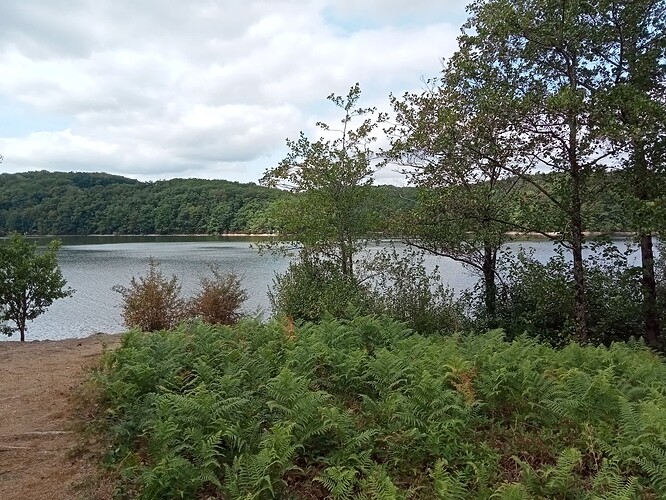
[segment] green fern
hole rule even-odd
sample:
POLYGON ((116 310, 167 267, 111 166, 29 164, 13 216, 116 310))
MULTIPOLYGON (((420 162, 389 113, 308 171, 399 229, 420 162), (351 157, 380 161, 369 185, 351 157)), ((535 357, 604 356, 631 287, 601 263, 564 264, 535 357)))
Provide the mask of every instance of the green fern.
POLYGON ((323 484, 335 500, 342 500, 352 498, 355 487, 357 483, 357 479, 358 471, 354 469, 339 466, 337 467, 329 467, 323 471, 321 475, 316 477, 315 480, 323 484))
POLYGON ((329 496, 336 498, 611 498, 666 497, 666 363, 638 344, 594 348, 574 345, 558 350, 523 337, 507 343, 499 330, 484 335, 424 338, 406 331, 403 325, 383 318, 361 317, 346 321, 325 320, 318 324, 299 325, 288 340, 282 323, 246 321, 227 329, 194 324, 172 331, 143 335, 128 333, 119 349, 108 353, 93 379, 99 388, 100 423, 109 452, 105 462, 121 481, 117 489, 137 498, 197 498, 205 495, 233 499, 329 496))
POLYGON ((434 497, 440 500, 461 500, 467 498, 467 486, 464 480, 459 476, 453 476, 445 470, 445 461, 440 459, 434 465, 430 475, 433 481, 434 497))

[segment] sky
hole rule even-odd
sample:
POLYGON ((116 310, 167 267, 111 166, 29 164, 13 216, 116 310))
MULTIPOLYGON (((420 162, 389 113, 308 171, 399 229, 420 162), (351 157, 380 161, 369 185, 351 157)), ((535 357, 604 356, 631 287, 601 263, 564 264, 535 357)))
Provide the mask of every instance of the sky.
MULTIPOLYGON (((390 110, 388 95, 423 89, 423 79, 438 75, 444 59, 452 54, 465 17, 466 0, 159 0, 1 0, 0 5, 0 153, 4 158, 0 172, 17 172, 34 170, 108 172, 146 181, 190 177, 256 182, 267 168, 275 166, 286 154, 285 138, 296 138, 301 130, 312 139, 318 138, 317 120, 333 124, 342 117, 325 97, 332 93, 343 95, 358 81, 362 90, 361 105, 390 110)), ((377 183, 404 184, 404 180, 391 167, 378 174, 377 183)))

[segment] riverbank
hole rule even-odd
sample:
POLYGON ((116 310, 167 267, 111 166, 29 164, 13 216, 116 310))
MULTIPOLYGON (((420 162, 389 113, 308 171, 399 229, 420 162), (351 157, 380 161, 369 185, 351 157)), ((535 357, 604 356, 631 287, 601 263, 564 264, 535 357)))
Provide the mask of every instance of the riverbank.
POLYGON ((76 396, 86 378, 87 372, 96 362, 103 350, 118 347, 121 335, 96 334, 87 338, 23 343, 12 341, 0 342, 0 498, 4 500, 52 500, 77 498, 76 489, 87 482, 95 472, 95 466, 88 461, 85 454, 76 453, 80 438, 74 431, 82 416, 76 413, 76 396))
MULTIPOLYGON (((153 238, 157 239, 170 238, 220 238, 224 239, 243 238, 279 238, 281 235, 274 233, 226 233, 210 234, 206 233, 184 234, 175 233, 171 234, 159 234, 155 233, 147 234, 126 234, 119 233, 115 234, 57 235, 51 235, 25 234, 26 237, 37 239, 66 239, 87 238, 100 239, 100 240, 112 238, 116 239, 121 238, 153 238)), ((507 231, 505 234, 515 240, 554 239, 559 237, 561 233, 555 232, 533 232, 507 231)), ((584 231, 583 235, 588 238, 608 237, 613 239, 618 238, 630 238, 637 234, 632 231, 614 231, 610 232, 590 231, 584 231)), ((401 240, 400 237, 376 236, 380 240, 401 240)), ((1 239, 7 236, 0 236, 1 239)))

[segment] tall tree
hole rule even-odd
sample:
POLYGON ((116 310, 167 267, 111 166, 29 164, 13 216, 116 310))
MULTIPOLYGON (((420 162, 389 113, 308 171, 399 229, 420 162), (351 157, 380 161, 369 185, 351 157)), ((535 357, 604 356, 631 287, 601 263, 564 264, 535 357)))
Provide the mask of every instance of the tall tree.
POLYGON ((653 232, 659 227, 663 213, 657 210, 659 198, 664 196, 663 174, 666 170, 666 33, 666 2, 662 0, 601 0, 594 20, 600 27, 594 52, 602 62, 602 76, 605 83, 601 101, 606 104, 599 116, 600 125, 625 155, 622 165, 629 175, 632 190, 631 217, 630 225, 637 231, 640 246, 643 299, 643 315, 646 341, 653 346, 657 346, 660 333, 654 263, 653 232))
POLYGON ((509 175, 509 170, 520 171, 521 167, 516 162, 516 145, 505 137, 511 124, 513 90, 494 77, 492 67, 477 64, 470 54, 460 50, 448 63, 441 78, 431 82, 431 87, 423 94, 407 94, 401 99, 392 98, 397 125, 389 130, 392 136, 391 157, 407 167, 412 182, 420 188, 419 203, 405 229, 409 243, 432 253, 454 259, 480 274, 482 279, 485 314, 490 324, 494 323, 496 312, 496 274, 498 250, 506 238, 508 213, 517 177, 509 175), (492 88, 483 83, 493 79, 499 83, 492 88))
POLYGON ((67 282, 63 277, 57 262, 57 252, 59 245, 57 241, 52 242, 44 252, 38 252, 36 244, 28 242, 23 236, 15 234, 0 246, 0 312, 2 321, 10 321, 14 323, 15 327, 5 326, 3 333, 11 336, 17 330, 20 334, 20 340, 24 341, 27 328, 27 322, 33 320, 46 311, 56 299, 72 296, 73 290, 65 287, 67 282))
POLYGON ((370 146, 375 140, 374 131, 381 116, 376 116, 376 108, 361 108, 357 105, 361 95, 359 83, 351 87, 346 96, 329 95, 328 99, 344 112, 340 128, 332 128, 321 121, 316 124, 327 135, 313 142, 302 132, 297 140, 286 140, 290 152, 277 166, 266 171, 260 182, 265 185, 285 188, 298 195, 292 198, 285 198, 274 204, 273 217, 278 231, 282 236, 299 244, 304 252, 321 256, 336 262, 343 275, 354 278, 354 258, 361 245, 361 239, 375 228, 377 219, 373 216, 371 198, 376 192, 368 188, 372 185, 377 158, 370 146))
MULTIPOLYGON (((581 0, 478 0, 468 8, 471 14, 460 40, 461 47, 473 55, 483 54, 483 59, 490 62, 497 75, 514 88, 521 101, 521 117, 513 123, 512 138, 523 145, 521 153, 535 171, 549 170, 563 173, 566 180, 555 189, 541 185, 532 177, 526 176, 524 171, 517 173, 557 207, 563 216, 559 240, 571 251, 575 294, 574 305, 577 337, 584 343, 588 337, 585 276, 583 259, 584 233, 583 202, 591 174, 608 167, 615 155, 594 121, 596 101, 603 64, 594 53, 595 34, 599 29, 593 16, 597 9, 593 3, 581 0)), ((487 85, 491 86, 496 83, 488 80, 487 85)))

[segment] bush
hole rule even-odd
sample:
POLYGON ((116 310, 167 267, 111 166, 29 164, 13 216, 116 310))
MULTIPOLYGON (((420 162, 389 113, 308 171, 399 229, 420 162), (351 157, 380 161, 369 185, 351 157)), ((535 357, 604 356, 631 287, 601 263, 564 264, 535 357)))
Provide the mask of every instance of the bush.
POLYGON ((233 325, 241 319, 242 315, 240 309, 242 305, 248 298, 246 291, 242 288, 240 278, 234 273, 225 274, 217 267, 211 266, 210 271, 213 277, 203 277, 200 282, 200 292, 189 301, 189 315, 198 317, 206 323, 213 324, 233 325))
POLYGON ((581 498, 666 498, 666 363, 641 345, 617 343, 608 348, 573 345, 557 350, 522 336, 508 343, 498 331, 476 336, 419 337, 387 318, 363 317, 344 321, 330 320, 299 326, 289 335, 282 322, 244 321, 233 327, 196 326, 158 334, 128 334, 118 350, 108 353, 96 378, 102 395, 99 411, 106 429, 108 460, 124 481, 118 492, 132 498, 461 498, 581 498))
POLYGON ((296 320, 313 321, 318 321, 328 316, 339 318, 348 318, 359 312, 367 309, 367 291, 355 280, 347 276, 343 275, 336 263, 328 260, 306 256, 297 262, 292 262, 286 272, 276 276, 273 282, 273 287, 269 292, 269 297, 273 311, 276 315, 284 315, 296 320))
POLYGON ((450 333, 461 331, 467 328, 469 322, 465 317, 462 306, 454 298, 453 291, 443 284, 437 267, 430 274, 425 269, 423 253, 410 249, 400 254, 393 248, 392 250, 378 253, 366 267, 366 272, 371 273, 369 277, 369 298, 371 310, 378 314, 383 314, 404 322, 411 328, 421 334, 450 333))
POLYGON ((129 287, 117 285, 113 289, 122 295, 123 303, 123 310, 122 314, 125 325, 130 328, 136 328, 142 331, 154 331, 172 328, 185 318, 187 302, 181 297, 181 285, 176 275, 168 279, 160 271, 158 262, 151 257, 148 264, 147 276, 136 278, 132 276, 129 287))
MULTIPOLYGON (((513 335, 528 334, 556 345, 563 345, 575 338, 574 307, 574 289, 571 262, 560 252, 546 263, 541 263, 523 253, 502 266, 503 281, 498 292, 498 324, 513 335)), ((591 342, 608 344, 613 341, 641 337, 643 333, 641 302, 640 270, 629 265, 626 257, 614 247, 605 247, 588 257, 585 264, 589 337, 591 342)))

